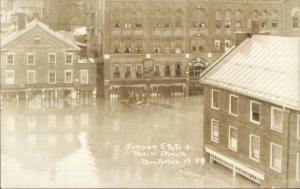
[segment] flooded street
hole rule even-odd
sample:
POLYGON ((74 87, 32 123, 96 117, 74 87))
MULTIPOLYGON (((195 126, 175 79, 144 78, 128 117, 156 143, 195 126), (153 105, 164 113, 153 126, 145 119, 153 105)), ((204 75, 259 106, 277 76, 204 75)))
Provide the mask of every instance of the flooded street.
POLYGON ((54 108, 45 108, 45 106, 34 108, 24 103, 4 105, 1 114, 1 187, 37 187, 84 188, 101 187, 214 187, 256 187, 258 186, 239 176, 233 179, 231 171, 217 164, 203 163, 202 128, 203 97, 199 96, 187 98, 152 99, 148 105, 123 104, 119 101, 98 101, 91 105, 80 105, 58 106, 54 108))

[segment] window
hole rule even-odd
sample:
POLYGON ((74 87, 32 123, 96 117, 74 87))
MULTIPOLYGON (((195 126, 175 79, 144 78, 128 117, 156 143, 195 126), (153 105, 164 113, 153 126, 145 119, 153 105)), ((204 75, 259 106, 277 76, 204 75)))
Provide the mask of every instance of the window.
POLYGON ((220 51, 221 49, 221 41, 218 39, 216 39, 215 42, 215 49, 216 51, 220 51))
POLYGON ((282 146, 274 143, 271 143, 270 146, 270 168, 273 170, 278 171, 276 172, 281 172, 282 162, 282 146))
POLYGON ((27 56, 27 65, 35 65, 35 55, 32 53, 28 53, 27 56))
POLYGON ((137 78, 141 78, 142 76, 142 66, 141 65, 137 65, 136 70, 136 76, 137 78))
POLYGON ((49 53, 48 56, 48 64, 51 65, 55 65, 56 63, 56 54, 54 53, 49 53))
POLYGON ((81 84, 88 84, 89 80, 89 71, 87 70, 80 70, 80 73, 81 77, 80 75, 81 84))
POLYGON ((13 65, 14 63, 14 54, 12 53, 8 53, 6 57, 6 64, 9 65, 13 65))
POLYGON ((154 76, 157 77, 160 75, 160 70, 159 65, 155 65, 154 70, 154 76))
POLYGON ((260 137, 258 137, 254 135, 250 134, 249 143, 249 155, 250 159, 257 161, 259 161, 260 157, 260 137))
POLYGON ((296 181, 300 181, 300 154, 299 151, 296 155, 296 181))
POLYGON ((213 120, 212 118, 211 123, 211 141, 216 142, 214 143, 219 143, 219 122, 217 120, 213 120))
POLYGON ((69 64, 67 65, 73 64, 73 55, 69 53, 65 54, 65 64, 69 64))
POLYGON ((41 39, 39 38, 35 38, 34 41, 34 43, 36 46, 41 44, 41 39))
POLYGON ((181 10, 176 10, 175 15, 175 27, 178 28, 182 28, 183 26, 183 11, 181 10))
POLYGON ((120 78, 120 74, 119 67, 118 66, 114 66, 114 70, 113 75, 114 78, 120 78))
POLYGON ((281 109, 276 108, 272 107, 271 110, 271 129, 276 130, 274 131, 282 132, 283 122, 283 110, 281 109))
POLYGON ((296 134, 298 139, 300 139, 300 114, 298 114, 297 117, 297 124, 296 122, 297 126, 297 134, 296 134))
POLYGON ((48 82, 51 84, 55 84, 56 82, 56 71, 49 71, 48 74, 48 82))
POLYGON ((158 47, 154 47, 154 53, 160 53, 160 48, 158 47))
POLYGON ((27 84, 34 84, 35 82, 35 71, 33 70, 27 70, 27 84))
POLYGON ((182 65, 178 64, 177 63, 175 71, 175 75, 176 77, 180 77, 181 75, 181 66, 182 65))
POLYGON ((72 83, 73 81, 73 71, 71 70, 65 70, 65 83, 72 83))
POLYGON ((217 109, 218 111, 220 104, 220 92, 217 90, 212 90, 211 102, 211 106, 213 109, 217 109))
POLYGON ((238 132, 237 128, 231 127, 230 125, 229 130, 229 136, 228 143, 228 147, 230 150, 237 151, 238 136, 238 132))
POLYGON ((15 78, 14 74, 15 76, 15 71, 13 70, 6 70, 6 84, 10 85, 15 83, 15 79, 13 78, 15 78))
POLYGON ((142 53, 142 48, 140 47, 136 47, 136 52, 138 53, 142 53))
POLYGON ((250 121, 258 124, 260 123, 260 103, 258 103, 254 101, 250 101, 250 121))
POLYGON ((169 77, 171 72, 170 69, 170 65, 166 65, 165 70, 165 76, 168 77, 169 77))
POLYGON ((125 78, 130 78, 131 76, 131 66, 129 65, 125 65, 125 78))
POLYGON ((300 18, 300 12, 299 11, 295 11, 293 14, 293 18, 292 27, 295 28, 299 28, 300 26, 299 22, 300 18))
POLYGON ((232 95, 230 95, 229 100, 229 112, 232 116, 233 115, 237 116, 238 114, 238 96, 232 95))

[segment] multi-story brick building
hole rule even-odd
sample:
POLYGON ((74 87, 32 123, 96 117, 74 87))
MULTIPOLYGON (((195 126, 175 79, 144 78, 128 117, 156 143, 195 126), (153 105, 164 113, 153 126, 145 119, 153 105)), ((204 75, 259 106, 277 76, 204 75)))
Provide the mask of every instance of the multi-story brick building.
POLYGON ((284 188, 293 187, 300 188, 300 182, 300 87, 300 66, 299 62, 300 50, 300 37, 261 36, 256 35, 248 39, 235 49, 228 53, 204 72, 200 81, 204 84, 204 146, 206 159, 211 162, 217 162, 233 170, 233 175, 240 174, 259 184, 264 187, 277 187, 284 188))
POLYGON ((29 99, 31 98, 48 99, 63 99, 67 97, 71 99, 78 99, 79 101, 83 98, 91 100, 95 89, 95 64, 88 61, 79 59, 77 55, 79 47, 59 33, 52 31, 47 25, 35 19, 24 28, 19 28, 18 31, 1 40, 1 98, 29 99))
POLYGON ((198 76, 206 67, 219 58, 222 54, 233 46, 235 32, 267 32, 273 35, 299 35, 299 18, 300 0, 289 0, 285 1, 279 0, 174 0, 142 0, 138 1, 132 0, 101 0, 95 1, 89 0, 87 4, 87 10, 89 30, 89 45, 90 55, 103 59, 105 69, 104 74, 106 96, 113 94, 119 95, 122 88, 145 88, 150 87, 150 91, 154 94, 159 94, 165 91, 169 94, 186 94, 193 93, 199 86, 198 76))

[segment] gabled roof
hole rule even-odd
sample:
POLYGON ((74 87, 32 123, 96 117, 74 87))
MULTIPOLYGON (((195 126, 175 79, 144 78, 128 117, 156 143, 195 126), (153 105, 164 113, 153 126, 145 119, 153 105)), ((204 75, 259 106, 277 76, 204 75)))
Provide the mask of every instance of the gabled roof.
POLYGON ((23 30, 17 31, 8 36, 4 39, 1 39, 1 47, 2 47, 8 44, 24 34, 36 27, 39 27, 51 35, 60 40, 68 44, 74 48, 76 50, 77 50, 81 49, 70 40, 66 38, 62 35, 61 34, 50 29, 49 26, 43 23, 37 19, 36 19, 34 20, 26 25, 26 26, 23 30))
POLYGON ((208 69, 201 77, 201 82, 205 84, 220 88, 275 104, 281 106, 300 111, 300 37, 289 37, 267 36, 255 35, 250 39, 248 39, 221 60, 208 69))

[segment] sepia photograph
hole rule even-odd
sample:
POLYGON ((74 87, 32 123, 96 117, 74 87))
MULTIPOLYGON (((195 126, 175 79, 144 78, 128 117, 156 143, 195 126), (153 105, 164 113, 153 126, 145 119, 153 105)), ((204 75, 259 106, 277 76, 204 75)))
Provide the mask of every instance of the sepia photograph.
POLYGON ((1 160, 0 188, 212 188, 300 188, 300 0, 0 0, 0 53, 1 57, 0 76, 1 160))

